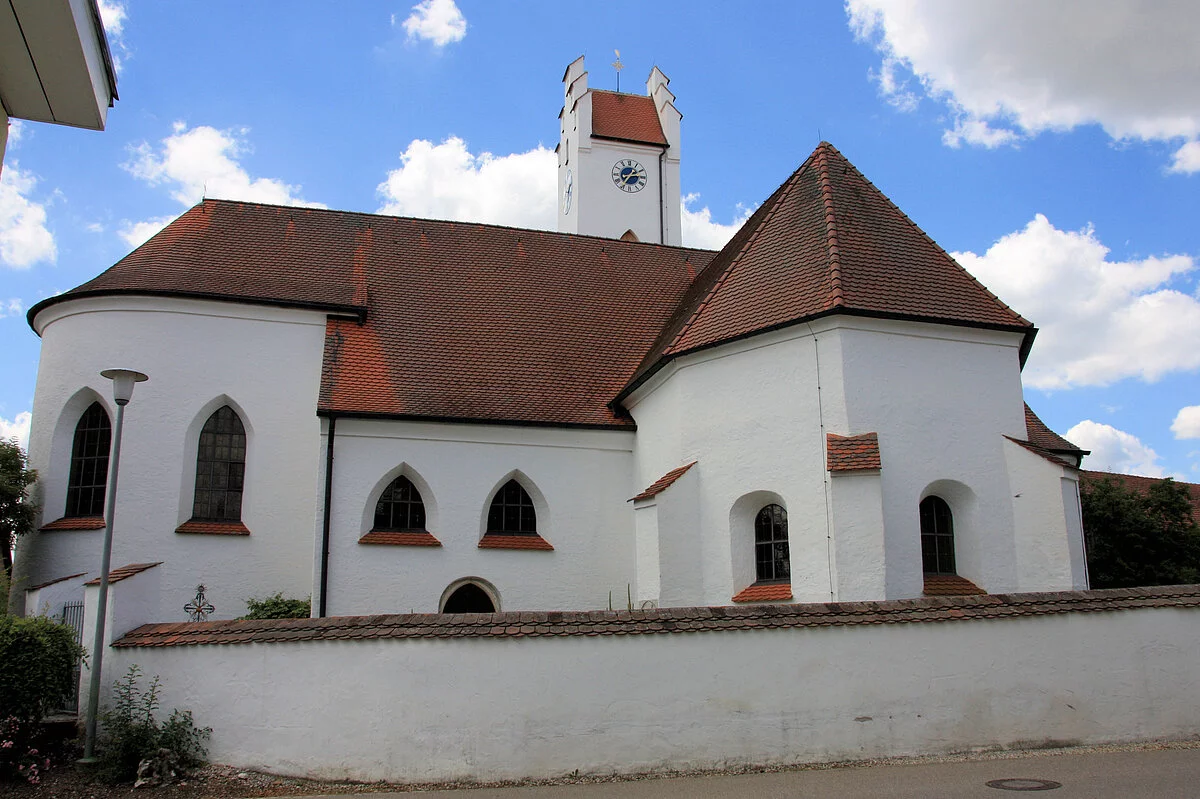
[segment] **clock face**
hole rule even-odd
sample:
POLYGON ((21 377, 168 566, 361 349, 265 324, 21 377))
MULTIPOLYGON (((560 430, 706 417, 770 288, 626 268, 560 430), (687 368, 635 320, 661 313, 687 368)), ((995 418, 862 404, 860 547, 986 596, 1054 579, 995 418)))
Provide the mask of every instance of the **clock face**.
POLYGON ((573 190, 573 171, 568 168, 565 174, 563 196, 563 210, 564 214, 569 214, 572 206, 573 190))
POLYGON ((616 163, 612 170, 612 179, 615 185, 624 192, 631 193, 637 192, 644 188, 647 182, 647 174, 645 169, 639 162, 629 159, 624 159, 616 163))

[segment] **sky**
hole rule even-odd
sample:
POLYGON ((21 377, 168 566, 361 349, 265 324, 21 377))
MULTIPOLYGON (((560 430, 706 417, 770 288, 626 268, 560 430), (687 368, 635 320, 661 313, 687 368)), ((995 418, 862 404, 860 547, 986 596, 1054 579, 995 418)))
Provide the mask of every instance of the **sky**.
POLYGON ((641 92, 652 65, 666 72, 682 115, 683 244, 717 249, 824 139, 831 142, 939 244, 1040 331, 1023 373, 1026 400, 1050 427, 1091 452, 1084 467, 1200 482, 1200 62, 1200 4, 1184 0, 850 0, 846 2, 511 2, 440 0, 371 3, 99 0, 118 71, 119 98, 102 133, 15 120, 0 180, 0 434, 27 439, 40 346, 24 315, 32 304, 95 277, 204 196, 553 229, 556 224, 556 146, 564 67, 584 54, 591 88, 616 88, 615 50, 620 50, 622 90, 641 92))

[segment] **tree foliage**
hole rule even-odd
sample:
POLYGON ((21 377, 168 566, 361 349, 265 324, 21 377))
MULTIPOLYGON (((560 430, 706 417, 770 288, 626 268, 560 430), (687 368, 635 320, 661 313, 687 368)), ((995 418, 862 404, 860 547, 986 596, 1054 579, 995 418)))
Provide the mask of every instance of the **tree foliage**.
POLYGON ((1082 516, 1087 545, 1089 572, 1093 588, 1107 588, 1179 584, 1200 582, 1200 528, 1193 516, 1189 491, 1169 478, 1153 483, 1143 493, 1110 477, 1096 480, 1089 480, 1081 486, 1082 516))
POLYGON ((248 620, 309 618, 311 614, 311 597, 303 599, 287 598, 283 597, 281 591, 275 594, 261 599, 253 598, 246 600, 248 613, 239 619, 248 620))
POLYGON ((5 574, 11 577, 12 551, 16 538, 29 532, 33 529, 37 506, 29 498, 28 489, 36 480, 36 472, 27 468, 26 455, 15 439, 0 439, 0 547, 2 551, 5 574))

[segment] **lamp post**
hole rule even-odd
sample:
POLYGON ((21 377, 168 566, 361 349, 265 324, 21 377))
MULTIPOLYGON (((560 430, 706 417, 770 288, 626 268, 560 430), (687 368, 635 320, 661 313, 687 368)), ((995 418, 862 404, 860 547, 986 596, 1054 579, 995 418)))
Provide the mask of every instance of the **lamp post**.
POLYGON ((96 626, 90 665, 88 702, 86 716, 84 755, 80 763, 96 763, 95 748, 101 672, 104 646, 109 578, 122 433, 124 408, 131 400, 135 384, 149 379, 146 374, 127 369, 106 369, 100 375, 113 381, 113 396, 117 407, 115 427, 109 469, 105 518, 106 522, 102 555, 96 626))

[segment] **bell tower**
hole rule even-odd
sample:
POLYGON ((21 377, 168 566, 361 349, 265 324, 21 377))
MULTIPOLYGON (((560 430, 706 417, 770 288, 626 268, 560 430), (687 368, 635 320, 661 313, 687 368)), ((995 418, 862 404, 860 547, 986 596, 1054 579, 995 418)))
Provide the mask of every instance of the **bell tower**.
POLYGON ((563 78, 564 104, 560 114, 560 141, 558 145, 558 231, 680 246, 680 114, 674 106, 675 97, 668 88, 669 79, 655 66, 646 81, 646 95, 590 89, 582 55, 568 66, 563 78))

